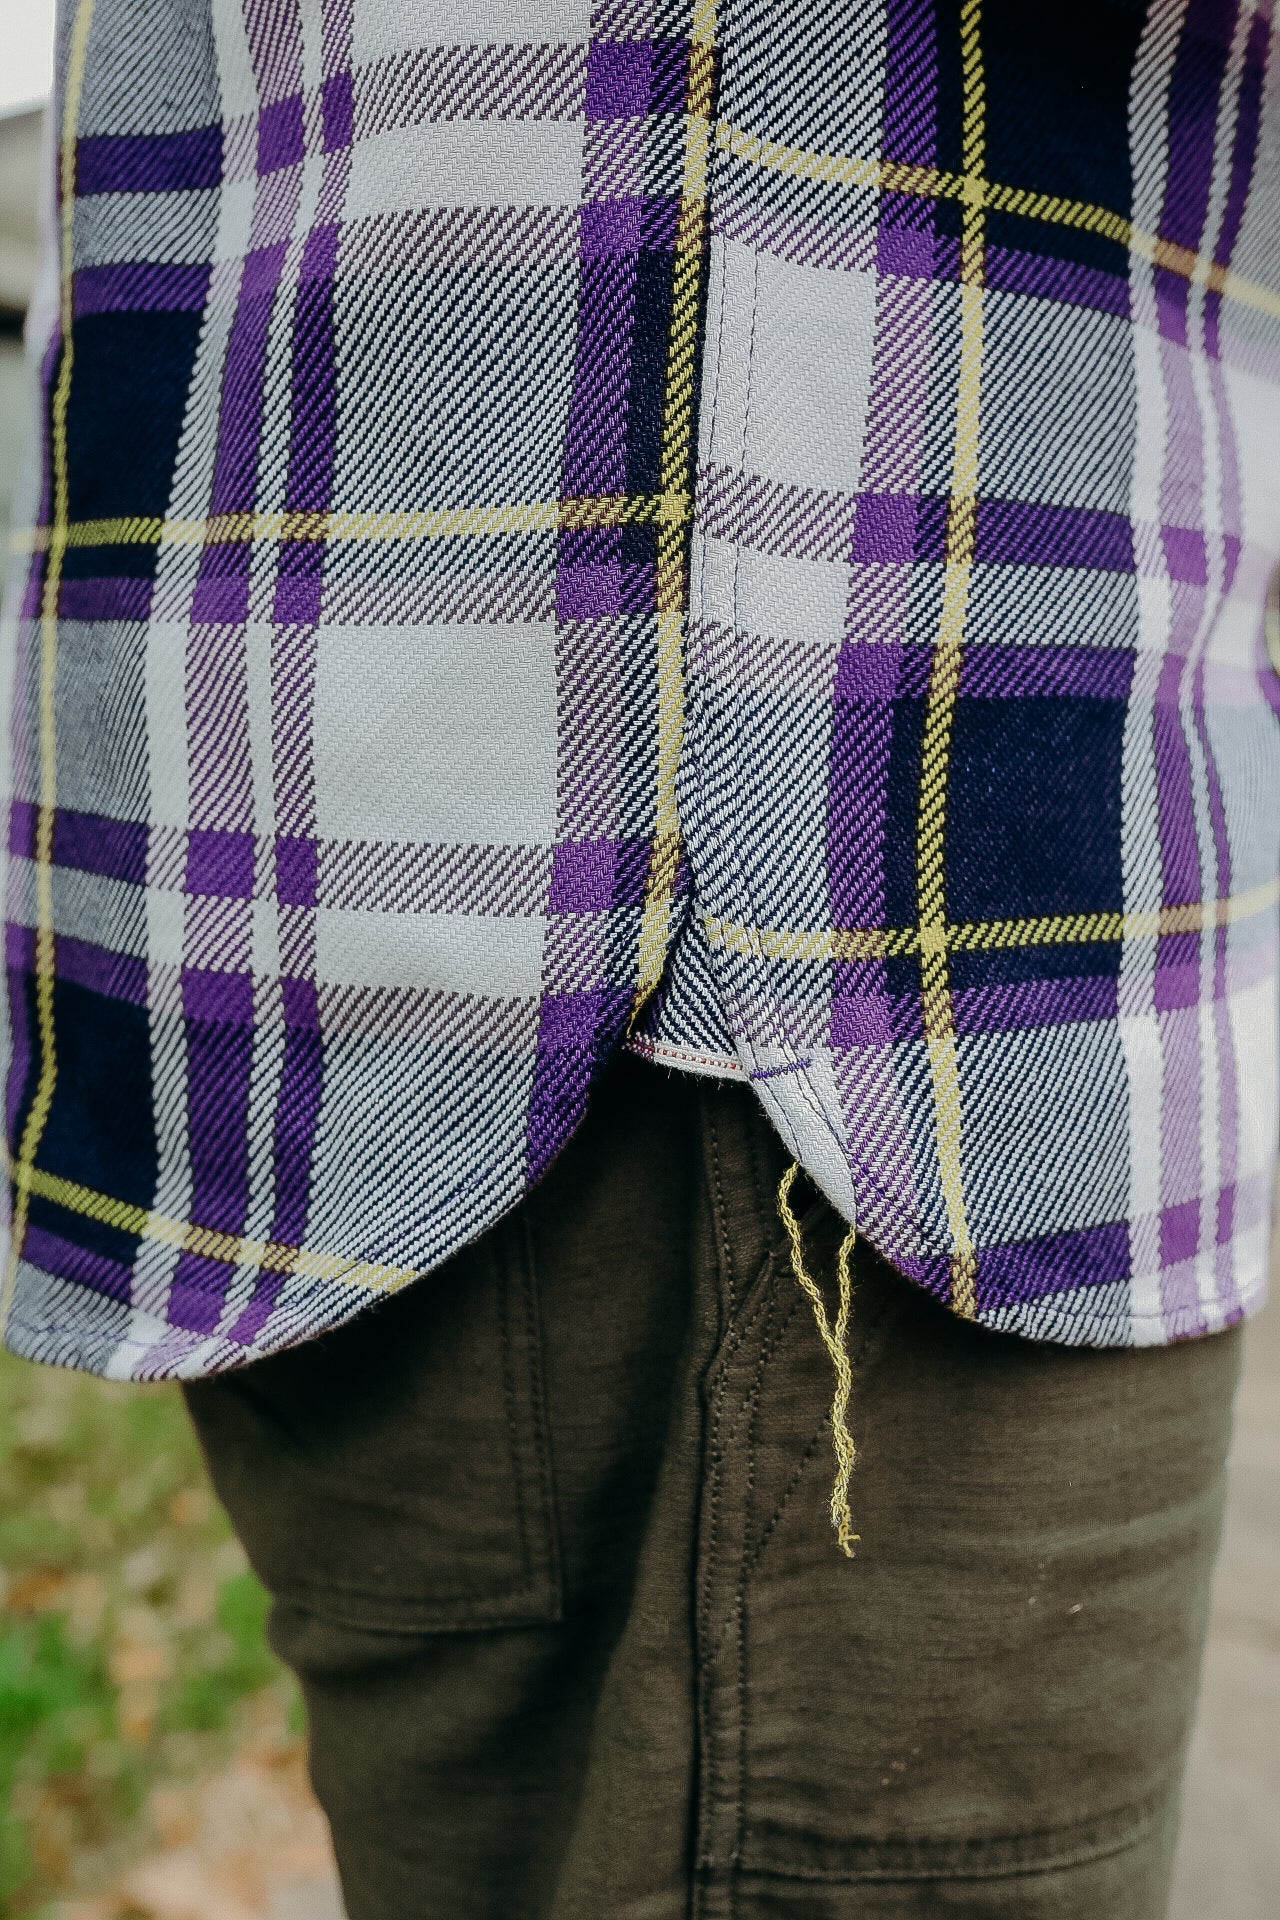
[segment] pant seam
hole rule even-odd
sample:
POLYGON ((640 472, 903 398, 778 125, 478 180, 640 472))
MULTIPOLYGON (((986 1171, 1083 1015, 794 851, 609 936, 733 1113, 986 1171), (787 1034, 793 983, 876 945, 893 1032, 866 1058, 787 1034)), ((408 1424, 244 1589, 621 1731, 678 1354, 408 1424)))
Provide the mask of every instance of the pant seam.
MULTIPOLYGON (((512 1262, 520 1259, 524 1251, 522 1235, 518 1226, 512 1239, 510 1259, 503 1260, 498 1291, 504 1391, 504 1407, 509 1451, 513 1473, 518 1478, 522 1464, 515 1406, 514 1356, 512 1349, 511 1303, 510 1294, 513 1281, 512 1262)), ((524 1581, 528 1583, 532 1576, 532 1556, 523 1490, 517 1485, 513 1502, 520 1544, 521 1561, 524 1581)))
POLYGON ((544 1537, 547 1576, 553 1597, 553 1619, 561 1620, 564 1603, 560 1504, 557 1489, 552 1425, 547 1399, 541 1289, 538 1284, 533 1236, 527 1209, 521 1216, 522 1259, 521 1264, 528 1333, 532 1348, 529 1365, 529 1402, 533 1447, 546 1523, 544 1537))
MULTIPOLYGON (((764 1312, 774 1304, 774 1297, 765 1284, 769 1273, 789 1272, 790 1254, 780 1222, 777 1242, 764 1253, 754 1269, 749 1283, 741 1294, 741 1302, 752 1302, 741 1315, 726 1326, 706 1369, 705 1380, 710 1392, 721 1392, 721 1380, 749 1331, 754 1327, 764 1312)), ((801 1233, 807 1237, 830 1212, 827 1202, 820 1198, 801 1217, 801 1233)), ((800 1294, 796 1290, 787 1317, 789 1321, 796 1307, 802 1303, 800 1294)), ((743 1396, 742 1405, 746 1404, 749 1394, 743 1396)))
MULTIPOLYGON (((740 1586, 736 1606, 738 1621, 738 1680, 739 1702, 738 1725, 738 1761, 735 1797, 734 1859, 741 1859, 746 1835, 746 1773, 748 1749, 748 1727, 749 1695, 747 1665, 746 1605, 745 1588, 740 1586)), ((740 1882, 736 1873, 731 1873, 729 1881, 729 1920, 738 1920, 740 1882)))

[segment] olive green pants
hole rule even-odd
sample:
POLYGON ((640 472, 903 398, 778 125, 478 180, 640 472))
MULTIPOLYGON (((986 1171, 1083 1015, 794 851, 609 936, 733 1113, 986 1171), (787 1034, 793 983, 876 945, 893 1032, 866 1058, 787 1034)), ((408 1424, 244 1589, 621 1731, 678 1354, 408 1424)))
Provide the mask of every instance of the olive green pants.
MULTIPOLYGON (((1236 1332, 1159 1351, 1097 1352, 1031 1344, 956 1321, 860 1247, 852 1328, 855 1560, 837 1552, 830 1527, 832 1367, 790 1268, 774 1200, 785 1157, 746 1087, 679 1078, 625 1059, 608 1076, 577 1139, 518 1212, 435 1274, 339 1333, 188 1392, 217 1486, 273 1599, 273 1641, 307 1693, 314 1783, 331 1821, 351 1920, 849 1920, 958 1915, 1030 1920, 1156 1920, 1164 1911, 1183 1753, 1194 1704, 1240 1344, 1236 1332)), ((811 1269, 830 1278, 840 1225, 810 1193, 804 1227, 811 1269)))

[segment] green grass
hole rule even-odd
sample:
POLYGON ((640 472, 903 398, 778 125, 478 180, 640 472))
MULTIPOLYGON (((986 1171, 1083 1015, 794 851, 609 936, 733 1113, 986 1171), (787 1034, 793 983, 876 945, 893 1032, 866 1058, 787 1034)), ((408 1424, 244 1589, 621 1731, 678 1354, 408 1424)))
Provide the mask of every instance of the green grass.
POLYGON ((265 1598, 208 1489, 200 1457, 176 1388, 125 1388, 0 1356, 0 1913, 27 1915, 122 1853, 151 1785, 216 1764, 229 1743, 238 1703, 269 1688, 279 1693, 281 1716, 299 1723, 297 1696, 264 1644, 265 1598))

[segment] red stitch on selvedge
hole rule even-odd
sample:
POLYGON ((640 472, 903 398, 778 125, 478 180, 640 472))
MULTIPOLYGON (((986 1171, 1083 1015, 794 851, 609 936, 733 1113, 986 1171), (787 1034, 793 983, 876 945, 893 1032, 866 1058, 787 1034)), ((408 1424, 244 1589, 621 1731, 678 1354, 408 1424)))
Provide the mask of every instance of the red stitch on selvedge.
POLYGON ((747 1078, 746 1072, 737 1061, 727 1056, 695 1054, 688 1050, 655 1041, 646 1036, 635 1036, 627 1042, 627 1051, 655 1058, 660 1058, 691 1066, 702 1066, 747 1078))

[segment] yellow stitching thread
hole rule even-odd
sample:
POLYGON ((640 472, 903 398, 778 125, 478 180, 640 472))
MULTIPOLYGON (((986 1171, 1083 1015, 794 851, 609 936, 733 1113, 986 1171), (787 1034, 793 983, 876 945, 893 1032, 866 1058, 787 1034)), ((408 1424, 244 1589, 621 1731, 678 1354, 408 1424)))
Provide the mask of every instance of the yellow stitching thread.
POLYGON ((848 1331, 852 1293, 851 1258, 856 1241, 856 1226, 851 1226, 842 1241, 837 1256, 838 1307, 833 1327, 820 1289, 806 1267, 800 1225, 790 1205, 790 1193, 799 1170, 794 1162, 782 1174, 777 1193, 777 1208, 790 1242, 792 1272, 811 1303, 817 1327, 837 1375, 830 1419, 836 1470, 830 1504, 831 1521, 840 1548, 850 1559, 859 1536, 853 1529, 849 1490, 857 1455, 847 1419, 852 1386, 852 1369, 848 1354, 848 1331))
POLYGON ((60 221, 60 361, 51 403, 52 525, 41 600, 39 705, 40 791, 34 834, 36 917, 34 962, 36 1015, 41 1064, 36 1089, 24 1127, 13 1178, 14 1192, 10 1244, 0 1304, 0 1327, 7 1327, 18 1264, 28 1229, 33 1166, 52 1106, 58 1073, 53 1000, 56 963, 53 924, 53 850, 57 803, 56 706, 59 595, 67 540, 69 496, 67 422, 74 355, 73 326, 73 244, 77 128, 94 0, 80 0, 70 36, 59 159, 60 221))
POLYGON ((795 177, 833 185, 899 192, 926 198, 947 199, 1099 234, 1131 249, 1137 255, 1233 301, 1280 318, 1280 293, 1177 244, 1135 228, 1128 218, 1109 208, 975 178, 970 174, 798 148, 722 122, 716 126, 716 142, 720 149, 749 164, 795 177))
MULTIPOLYGON (((684 166, 674 251, 672 299, 660 458, 660 495, 680 492, 688 472, 696 377, 695 356, 699 299, 705 251, 707 172, 710 151, 716 0, 696 0, 691 28, 684 166)), ((656 565, 657 727, 655 822, 638 937, 637 976, 630 1020, 634 1021, 661 978, 680 849, 677 779, 683 741, 684 680, 683 652, 686 600, 684 523, 671 518, 658 520, 656 565)))
POLYGON ((980 39, 980 0, 961 0, 961 53, 963 78, 962 151, 966 190, 963 195, 959 290, 961 334, 952 477, 947 519, 942 606, 926 701, 922 741, 917 840, 918 943, 924 1032, 932 1078, 939 1173, 952 1243, 951 1304, 956 1312, 971 1319, 976 1314, 976 1262, 967 1215, 962 1168, 962 1107, 953 1001, 951 994, 945 899, 945 845, 947 784, 976 537, 983 337, 983 291, 985 248, 985 88, 980 39))

